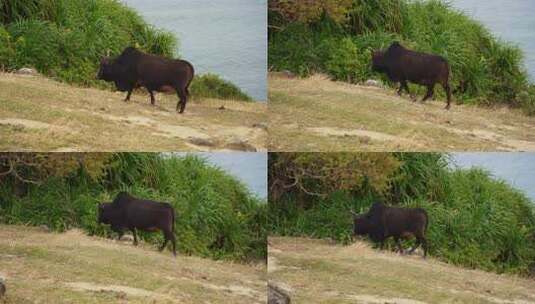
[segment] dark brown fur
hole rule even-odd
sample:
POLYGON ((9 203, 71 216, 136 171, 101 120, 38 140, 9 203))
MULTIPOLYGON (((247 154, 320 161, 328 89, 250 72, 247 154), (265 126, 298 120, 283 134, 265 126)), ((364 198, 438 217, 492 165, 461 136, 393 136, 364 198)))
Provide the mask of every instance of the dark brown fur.
POLYGON ((176 91, 179 99, 176 110, 183 114, 189 95, 189 87, 194 76, 194 68, 190 63, 184 60, 178 60, 170 59, 159 56, 144 53, 132 47, 127 47, 118 57, 114 58, 105 57, 101 60, 100 67, 97 79, 114 82, 118 90, 128 92, 125 101, 128 101, 133 90, 139 87, 145 87, 148 91, 151 97, 151 105, 155 104, 154 92, 171 92, 176 91))
POLYGON ((440 83, 445 90, 447 97, 447 102, 446 109, 450 109, 451 95, 451 89, 449 83, 450 68, 446 59, 440 56, 436 55, 413 51, 405 48, 396 41, 385 51, 375 51, 372 55, 372 69, 378 72, 386 73, 388 77, 391 81, 401 83, 397 94, 401 95, 403 88, 410 95, 407 82, 423 85, 427 87, 427 92, 422 101, 426 100, 433 97, 435 84, 440 83))
POLYGON ((175 213, 173 208, 170 204, 148 200, 138 199, 131 196, 125 192, 120 192, 112 203, 99 203, 98 222, 111 225, 112 230, 119 232, 119 240, 125 229, 132 231, 134 238, 134 245, 137 245, 137 237, 136 230, 139 230, 151 232, 162 231, 165 239, 160 249, 161 252, 165 247, 168 241, 171 241, 173 248, 173 253, 176 257, 176 242, 174 233, 175 223, 175 213))
POLYGON ((428 247, 425 235, 428 225, 428 216, 426 211, 421 208, 408 208, 390 207, 380 203, 374 203, 366 214, 359 215, 353 212, 353 235, 367 235, 375 242, 379 242, 383 248, 385 239, 393 237, 397 245, 400 252, 403 253, 400 241, 402 239, 416 238, 416 243, 411 249, 409 253, 411 253, 421 244, 424 250, 424 257, 426 257, 428 247))

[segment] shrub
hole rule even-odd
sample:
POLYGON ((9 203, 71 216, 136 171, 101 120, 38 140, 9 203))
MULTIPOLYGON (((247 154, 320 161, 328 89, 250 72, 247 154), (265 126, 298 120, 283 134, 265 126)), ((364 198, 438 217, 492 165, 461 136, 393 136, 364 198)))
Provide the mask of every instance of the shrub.
MULTIPOLYGON (((337 11, 335 20, 330 10, 325 11, 321 18, 292 18, 291 4, 283 4, 283 9, 270 9, 269 53, 268 58, 270 69, 279 70, 289 70, 302 76, 307 76, 316 72, 330 74, 334 79, 352 82, 365 80, 371 77, 380 77, 386 81, 385 75, 371 72, 370 56, 371 50, 387 48, 393 41, 399 41, 408 47, 420 51, 433 53, 441 55, 449 61, 451 68, 451 81, 457 102, 488 105, 503 104, 514 106, 524 106, 518 95, 528 87, 527 73, 522 67, 522 53, 519 48, 497 39, 484 27, 464 14, 450 7, 445 1, 433 0, 422 1, 390 0, 386 1, 352 0, 352 6, 344 6, 343 12, 337 11), (340 13, 345 14, 346 18, 339 17, 340 13)), ((437 90, 438 96, 444 96, 443 90, 437 90)), ((424 90, 419 87, 413 87, 418 92, 424 90)), ((532 113, 528 108, 525 113, 532 113)), ((308 12, 297 10, 302 14, 308 12)))
POLYGON ((209 74, 199 75, 201 76, 196 76, 193 81, 190 88, 191 94, 196 98, 216 98, 236 100, 247 101, 252 101, 252 98, 242 91, 236 86, 230 82, 225 80, 214 74, 207 73, 209 74))
MULTIPOLYGON (((268 225, 271 233, 290 236, 304 236, 316 238, 329 238, 342 243, 351 242, 352 226, 352 217, 349 211, 366 212, 375 201, 381 200, 393 205, 425 208, 429 215, 429 230, 427 234, 430 246, 430 254, 444 261, 462 266, 500 272, 515 273, 529 275, 531 266, 535 265, 535 209, 532 202, 522 193, 504 182, 493 178, 490 173, 479 169, 461 170, 448 167, 447 155, 432 153, 393 153, 397 160, 401 162, 395 173, 388 176, 390 186, 384 194, 379 193, 365 183, 347 190, 333 190, 324 197, 304 196, 299 189, 284 193, 269 203, 268 225)), ((319 174, 320 170, 312 170, 308 167, 302 167, 312 175, 319 174)), ((349 177, 347 182, 342 177, 339 183, 344 184, 353 180, 349 177)), ((269 177, 273 180, 274 176, 271 172, 269 177)), ((321 185, 311 190, 320 189, 321 185)), ((274 197, 270 192, 270 200, 274 197)), ((392 241, 388 245, 394 247, 392 241)))
MULTIPOLYGON (((45 225, 56 231, 62 231, 76 227, 82 228, 90 234, 102 236, 114 236, 107 225, 98 225, 96 219, 97 203, 111 201, 119 191, 128 191, 135 196, 172 203, 176 212, 176 234, 178 247, 180 252, 218 259, 231 259, 241 261, 266 259, 266 204, 251 194, 242 183, 219 168, 209 165, 204 159, 193 156, 178 157, 161 155, 153 153, 122 153, 118 154, 102 154, 108 157, 104 170, 97 179, 89 177, 87 170, 64 171, 60 174, 45 175, 39 184, 24 184, 25 191, 15 191, 21 183, 11 176, 0 181, 0 222, 11 224, 38 225, 45 225)), ((152 243, 161 243, 163 237, 156 233, 141 233, 141 238, 152 243)))
MULTIPOLYGON (((26 1, 10 0, 6 2, 0 2, 0 66, 8 70, 14 70, 26 66, 32 66, 41 73, 69 83, 85 86, 94 86, 109 89, 112 85, 95 79, 101 57, 107 55, 119 55, 127 46, 134 46, 146 52, 171 57, 178 56, 178 41, 172 33, 154 27, 146 23, 138 13, 116 0, 32 0, 26 1)), ((244 100, 252 99, 234 85, 213 75, 198 76, 192 89, 194 97, 202 97, 244 100)))

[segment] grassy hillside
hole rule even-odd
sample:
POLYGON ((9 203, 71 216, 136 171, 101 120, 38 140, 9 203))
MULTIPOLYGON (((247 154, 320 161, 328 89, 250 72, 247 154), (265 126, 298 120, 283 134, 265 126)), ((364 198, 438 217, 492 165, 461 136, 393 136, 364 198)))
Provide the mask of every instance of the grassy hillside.
POLYGON ((22 226, 9 226, 1 225, 0 230, 0 276, 5 279, 7 288, 6 296, 1 303, 9 304, 30 303, 265 303, 266 292, 265 273, 265 265, 261 264, 244 265, 179 255, 175 258, 168 252, 158 253, 154 247, 142 242, 138 247, 134 247, 130 241, 121 242, 95 237, 89 237, 77 230, 72 230, 65 233, 51 233, 22 226))
POLYGON ((535 150, 535 135, 532 131, 535 127, 535 118, 525 116, 521 111, 498 107, 489 108, 452 104, 451 110, 444 111, 445 100, 428 101, 424 104, 412 102, 405 94, 403 98, 398 97, 395 91, 331 81, 326 77, 318 75, 307 78, 289 78, 276 74, 269 76, 270 124, 278 128, 270 128, 269 149, 276 151, 464 151, 522 151, 535 150))
MULTIPOLYGON (((269 3, 269 65, 272 70, 289 70, 302 76, 311 75, 318 72, 328 74, 334 79, 351 83, 361 83, 371 78, 387 80, 385 76, 371 70, 371 55, 373 50, 384 49, 397 40, 410 49, 440 55, 447 59, 451 68, 450 83, 454 89, 455 99, 462 103, 485 105, 507 104, 512 107, 521 107, 526 114, 535 114, 535 86, 529 82, 523 63, 523 51, 516 46, 497 38, 478 21, 451 6, 446 0, 382 0, 328 0, 311 3, 305 0, 287 1, 274 0, 269 3)), ((415 85, 411 90, 423 93, 425 88, 415 85)))
POLYGON ((300 238, 289 238, 271 237, 269 240, 268 279, 280 287, 289 291, 293 303, 369 303, 373 304, 386 303, 418 304, 427 303, 493 303, 502 304, 506 303, 525 304, 535 303, 535 292, 533 288, 535 281, 507 275, 501 275, 456 267, 429 258, 425 260, 418 255, 402 256, 389 252, 371 249, 367 243, 358 241, 348 246, 335 245, 325 241, 300 238))
POLYGON ((267 120, 265 104, 206 98, 200 98, 188 103, 185 114, 180 115, 175 112, 177 99, 175 95, 156 94, 157 106, 150 106, 150 97, 145 92, 135 92, 128 103, 123 102, 125 93, 104 91, 96 89, 74 87, 39 76, 28 76, 0 73, 0 135, 3 139, 0 143, 0 150, 17 151, 31 150, 46 151, 154 151, 241 150, 265 150, 266 133, 265 124, 267 120))

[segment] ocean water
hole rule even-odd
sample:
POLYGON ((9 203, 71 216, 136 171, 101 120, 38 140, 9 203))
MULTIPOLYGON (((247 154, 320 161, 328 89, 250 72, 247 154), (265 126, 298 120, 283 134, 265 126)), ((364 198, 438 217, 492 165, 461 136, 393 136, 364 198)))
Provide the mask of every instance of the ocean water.
POLYGON ((498 0, 449 0, 452 6, 463 11, 475 19, 483 23, 494 34, 501 39, 517 45, 524 51, 525 65, 532 81, 535 81, 535 18, 533 17, 535 9, 535 1, 531 0, 512 0, 508 1, 498 0))
POLYGON ((129 6, 135 9, 151 24, 170 31, 179 38, 179 55, 193 64, 199 74, 208 72, 215 73, 232 82, 255 99, 261 101, 266 101, 267 65, 267 0, 122 0, 129 6))
POLYGON ((237 178, 244 183, 253 194, 262 199, 267 199, 267 153, 263 152, 252 153, 248 152, 197 152, 193 153, 183 152, 177 152, 173 155, 182 156, 190 154, 205 158, 210 163, 224 170, 237 178))
POLYGON ((494 152, 490 153, 452 153, 452 163, 462 168, 481 167, 491 172, 496 177, 506 181, 511 185, 525 193, 532 201, 535 205, 535 153, 519 152, 494 152))

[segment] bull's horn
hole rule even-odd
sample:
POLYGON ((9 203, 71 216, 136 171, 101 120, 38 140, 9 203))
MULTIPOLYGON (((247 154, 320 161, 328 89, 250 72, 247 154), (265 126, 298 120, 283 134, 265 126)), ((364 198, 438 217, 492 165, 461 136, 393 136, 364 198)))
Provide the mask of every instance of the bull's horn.
POLYGON ((106 53, 106 56, 109 57, 110 55, 110 49, 108 49, 106 53))
POLYGON ((350 210, 351 214, 355 216, 358 216, 358 212, 357 214, 354 210, 350 210))

